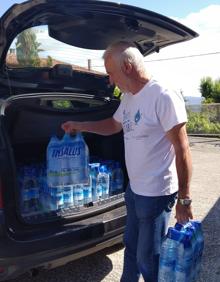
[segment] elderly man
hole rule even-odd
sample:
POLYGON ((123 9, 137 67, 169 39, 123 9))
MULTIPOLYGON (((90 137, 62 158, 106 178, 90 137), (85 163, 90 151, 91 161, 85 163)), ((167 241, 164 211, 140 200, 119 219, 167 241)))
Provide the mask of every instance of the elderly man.
POLYGON ((121 282, 137 282, 141 273, 146 282, 156 282, 158 278, 158 270, 161 241, 167 230, 168 222, 172 208, 178 195, 176 206, 176 218, 178 222, 183 223, 193 218, 192 214, 190 192, 190 183, 192 168, 191 157, 186 130, 187 119, 184 102, 181 95, 169 90, 153 79, 146 69, 143 56, 137 48, 131 43, 122 41, 115 43, 108 47, 104 54, 105 67, 111 83, 117 85, 124 94, 119 107, 112 117, 104 120, 92 122, 80 122, 68 121, 61 125, 65 132, 71 132, 75 130, 91 132, 103 135, 115 134, 123 129, 125 146, 125 157, 129 180, 125 195, 127 211, 127 220, 124 238, 125 249, 123 274, 122 272, 121 282))

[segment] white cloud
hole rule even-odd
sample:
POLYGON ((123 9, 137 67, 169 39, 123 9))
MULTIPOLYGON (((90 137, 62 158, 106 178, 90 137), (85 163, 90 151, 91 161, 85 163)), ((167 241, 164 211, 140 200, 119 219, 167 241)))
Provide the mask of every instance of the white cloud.
POLYGON ((196 55, 201 55, 201 56, 182 59, 147 63, 152 73, 162 80, 165 81, 173 87, 178 90, 182 89, 185 96, 200 96, 199 88, 201 77, 210 76, 214 79, 220 78, 219 64, 220 60, 220 23, 219 19, 220 11, 220 5, 212 5, 201 10, 197 13, 192 13, 183 19, 174 18, 178 21, 199 33, 199 37, 192 40, 165 48, 161 50, 160 54, 154 54, 148 57, 147 60, 154 60, 164 58, 169 58, 196 55), (219 54, 213 55, 202 56, 202 54, 210 53, 214 53, 219 51, 219 54))

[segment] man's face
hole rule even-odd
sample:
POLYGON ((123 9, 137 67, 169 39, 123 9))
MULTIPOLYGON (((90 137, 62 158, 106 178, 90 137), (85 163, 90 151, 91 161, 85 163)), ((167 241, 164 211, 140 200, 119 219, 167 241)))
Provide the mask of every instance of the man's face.
POLYGON ((121 68, 119 63, 114 60, 111 56, 108 56, 105 60, 105 65, 106 71, 109 76, 109 80, 111 85, 115 85, 118 86, 122 93, 123 92, 129 92, 128 83, 128 78, 123 72, 121 68))

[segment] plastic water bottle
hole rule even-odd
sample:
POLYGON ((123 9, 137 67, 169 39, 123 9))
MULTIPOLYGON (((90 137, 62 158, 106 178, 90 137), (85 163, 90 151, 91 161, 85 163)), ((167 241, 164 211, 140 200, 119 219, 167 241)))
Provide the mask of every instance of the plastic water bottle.
POLYGON ((112 160, 106 160, 103 162, 102 160, 101 164, 106 166, 107 167, 107 171, 109 175, 109 196, 114 194, 114 188, 113 183, 114 185, 113 181, 114 173, 114 161, 112 160))
POLYGON ((88 147, 81 133, 77 133, 76 137, 71 137, 72 141, 71 148, 70 146, 69 151, 66 151, 70 159, 69 162, 70 163, 69 167, 71 167, 71 176, 72 176, 71 180, 71 184, 83 184, 87 183, 89 174, 89 152, 88 147))
POLYGON ((201 262, 204 245, 204 239, 201 222, 197 221, 191 221, 191 224, 194 231, 194 235, 196 243, 194 253, 194 258, 193 256, 194 261, 193 266, 193 274, 192 281, 196 281, 197 277, 198 278, 201 268, 201 262))
POLYGON ((198 255, 196 267, 196 279, 199 276, 201 269, 202 255, 204 247, 204 237, 203 233, 202 226, 201 222, 196 221, 198 222, 196 222, 197 231, 197 235, 198 251, 198 255))
POLYGON ((181 232, 186 233, 191 233, 191 238, 189 243, 188 241, 188 245, 191 244, 190 246, 193 253, 192 256, 192 260, 191 265, 190 274, 188 274, 188 281, 195 281, 198 277, 200 271, 201 265, 201 259, 204 246, 204 240, 202 230, 201 222, 197 221, 190 221, 183 225, 176 223, 175 228, 181 232))
POLYGON ((92 202, 92 179, 91 175, 89 175, 88 182, 89 183, 84 184, 83 188, 84 204, 87 204, 92 202))
POLYGON ((52 136, 49 143, 47 147, 47 179, 48 187, 55 187, 61 185, 62 185, 63 181, 61 177, 61 169, 62 165, 61 164, 62 146, 61 142, 56 136, 52 136))
POLYGON ((99 192, 97 192, 97 177, 99 169, 100 163, 92 163, 89 165, 90 167, 89 173, 91 177, 92 187, 92 201, 95 202, 98 200, 99 196, 102 196, 102 190, 99 192))
POLYGON ((191 240, 191 247, 193 251, 192 257, 192 261, 191 265, 190 274, 191 281, 195 281, 197 275, 196 271, 197 267, 198 253, 198 247, 197 232, 197 228, 194 223, 193 221, 189 221, 188 224, 187 224, 183 227, 190 232, 191 232, 192 235, 191 240))
POLYGON ((191 282, 192 280, 192 270, 191 268, 193 260, 193 256, 194 252, 192 244, 192 236, 193 236, 192 232, 188 231, 184 232, 182 232, 184 235, 180 245, 179 244, 177 255, 177 261, 175 271, 176 278, 175 281, 178 282, 191 282))
POLYGON ((31 196, 31 210, 35 212, 40 210, 40 195, 39 178, 40 174, 39 167, 36 165, 32 165, 30 168, 31 170, 32 186, 30 190, 31 196))
POLYGON ((99 168, 99 172, 97 176, 97 193, 99 198, 101 198, 105 199, 109 197, 109 174, 106 165, 101 165, 99 168))
POLYGON ((31 210, 31 202, 32 194, 31 189, 33 186, 32 170, 31 169, 29 166, 24 166, 23 171, 23 176, 22 191, 21 195, 22 201, 21 199, 22 205, 22 209, 25 214, 30 214, 31 210))
POLYGON ((17 173, 18 171, 17 177, 19 192, 19 201, 20 209, 21 213, 23 213, 25 209, 26 208, 24 208, 27 197, 24 192, 24 166, 20 164, 19 164, 17 168, 17 173))
POLYGON ((73 186, 71 185, 66 185, 68 186, 64 186, 63 189, 63 197, 64 207, 67 208, 71 206, 73 206, 73 186))
POLYGON ((123 192, 124 177, 122 169, 119 162, 115 162, 114 169, 114 178, 113 176, 114 185, 113 183, 115 193, 118 194, 123 192))
POLYGON ((175 269, 176 263, 177 253, 180 243, 180 233, 173 228, 170 227, 166 236, 163 242, 162 243, 160 255, 159 268, 158 281, 163 282, 175 282, 175 269))
POLYGON ((58 210, 63 208, 64 207, 63 190, 63 186, 61 185, 62 186, 58 186, 50 187, 51 197, 51 210, 58 210))
POLYGON ((61 181, 62 185, 67 186, 73 184, 73 177, 74 173, 72 171, 71 162, 72 164, 72 159, 76 153, 76 151, 74 148, 74 144, 73 139, 70 135, 66 133, 63 137, 61 141, 61 149, 60 158, 61 160, 59 169, 62 181, 61 179, 61 181))
POLYGON ((83 185, 81 184, 77 184, 73 186, 73 194, 74 204, 76 207, 81 206, 83 206, 84 202, 83 187, 83 185))

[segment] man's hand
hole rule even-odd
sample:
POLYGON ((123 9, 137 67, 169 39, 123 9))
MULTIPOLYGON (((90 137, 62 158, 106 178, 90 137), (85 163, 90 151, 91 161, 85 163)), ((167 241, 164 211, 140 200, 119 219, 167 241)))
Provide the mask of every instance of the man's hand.
POLYGON ((193 219, 192 209, 191 205, 187 206, 181 205, 181 204, 177 202, 176 207, 176 215, 175 217, 178 223, 183 224, 184 224, 190 220, 191 219, 193 219))
POLYGON ((68 121, 64 123, 61 126, 61 128, 66 132, 64 133, 74 134, 78 131, 80 131, 80 122, 68 121))

